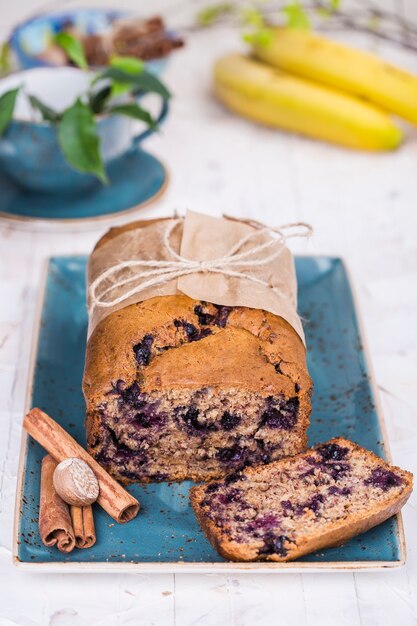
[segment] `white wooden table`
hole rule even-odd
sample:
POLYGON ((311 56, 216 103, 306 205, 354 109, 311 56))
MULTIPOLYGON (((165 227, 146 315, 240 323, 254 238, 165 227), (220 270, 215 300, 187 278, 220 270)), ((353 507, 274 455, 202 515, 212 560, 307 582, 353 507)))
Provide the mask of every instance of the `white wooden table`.
MULTIPOLYGON (((326 253, 344 256, 349 264, 358 293, 387 424, 394 461, 410 470, 417 472, 417 132, 409 129, 407 143, 395 154, 369 155, 348 151, 260 128, 228 115, 213 99, 210 92, 210 66, 217 55, 240 46, 236 32, 221 29, 192 35, 185 49, 174 56, 165 77, 175 94, 171 114, 160 136, 150 139, 145 146, 168 164, 171 180, 168 192, 158 203, 141 212, 141 217, 165 215, 188 208, 214 214, 226 213, 257 218, 273 225, 298 219, 312 223, 316 236, 308 243, 298 243, 295 249, 311 253, 326 253)), ((90 625, 179 626, 273 626, 384 626, 417 624, 417 496, 413 495, 404 512, 408 557, 406 568, 378 573, 251 575, 39 575, 22 573, 11 564, 12 522, 21 427, 35 302, 42 265, 51 254, 88 253, 106 226, 83 232, 20 232, 0 223, 0 626, 85 626, 90 625)), ((380 44, 377 51, 417 72, 417 57, 380 44)), ((0 18, 2 32, 35 5, 27 0, 14 6, 0 18)))

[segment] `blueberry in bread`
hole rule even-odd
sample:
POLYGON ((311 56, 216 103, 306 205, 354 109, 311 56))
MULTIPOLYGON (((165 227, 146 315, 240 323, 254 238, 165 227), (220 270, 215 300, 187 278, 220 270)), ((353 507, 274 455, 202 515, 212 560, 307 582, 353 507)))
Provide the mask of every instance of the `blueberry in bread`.
POLYGON ((323 548, 338 545, 380 523, 397 513, 407 500, 412 490, 412 474, 386 463, 374 454, 343 438, 337 438, 290 458, 282 459, 268 465, 253 467, 229 475, 223 480, 191 488, 190 496, 191 503, 199 523, 213 546, 224 558, 237 561, 268 560, 273 561, 289 561, 323 548))
MULTIPOLYGON (((284 319, 265 311, 243 307, 228 307, 195 300, 181 294, 156 297, 118 309, 99 322, 88 342, 83 387, 87 408, 87 430, 88 450, 114 477, 123 483, 189 479, 203 481, 224 476, 247 465, 270 462, 302 451, 306 445, 306 433, 309 421, 311 385, 306 366, 305 348, 298 334, 284 319)), ((125 230, 121 228, 106 234, 103 242, 125 230)))

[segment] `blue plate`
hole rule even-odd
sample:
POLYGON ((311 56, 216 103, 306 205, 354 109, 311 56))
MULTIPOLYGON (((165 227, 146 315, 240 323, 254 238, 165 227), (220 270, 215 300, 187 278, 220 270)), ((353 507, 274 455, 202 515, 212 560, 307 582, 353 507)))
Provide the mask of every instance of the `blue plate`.
POLYGON ((58 222, 110 217, 130 210, 137 209, 155 199, 164 191, 167 183, 167 174, 163 165, 153 156, 138 147, 110 163, 108 169, 109 185, 103 185, 99 182, 78 194, 67 194, 43 193, 25 190, 0 171, 0 195, 1 201, 0 216, 23 220, 35 219, 52 220, 58 222))
MULTIPOLYGON (((9 45, 17 59, 20 69, 27 69, 51 65, 37 57, 47 46, 53 36, 69 24, 74 26, 84 34, 99 34, 107 31, 115 20, 130 17, 138 17, 135 13, 128 11, 99 8, 82 8, 78 9, 71 9, 60 12, 49 13, 32 17, 16 26, 9 39, 9 45)), ((159 76, 165 69, 169 58, 163 58, 150 61, 146 63, 147 68, 159 76)))
MULTIPOLYGON (((128 487, 144 506, 137 518, 128 524, 118 525, 99 507, 95 505, 97 544, 91 549, 74 551, 66 557, 53 548, 47 548, 41 543, 37 526, 39 495, 40 463, 45 451, 30 438, 25 438, 21 468, 21 481, 16 510, 16 561, 20 564, 35 564, 39 568, 66 571, 77 569, 155 571, 264 571, 275 569, 297 569, 308 570, 388 567, 401 564, 404 559, 404 542, 400 517, 395 517, 340 547, 328 549, 288 564, 256 563, 226 563, 212 548, 200 530, 188 502, 189 482, 128 487)), ((299 284, 299 312, 304 320, 308 349, 308 366, 314 382, 314 403, 309 438, 311 445, 341 434, 385 457, 383 431, 376 407, 348 278, 343 263, 339 258, 321 257, 298 257, 295 262, 299 284)), ((49 263, 34 368, 33 387, 29 405, 40 407, 52 416, 84 446, 84 404, 81 389, 87 322, 85 298, 85 279, 86 259, 82 257, 55 257, 49 263)))

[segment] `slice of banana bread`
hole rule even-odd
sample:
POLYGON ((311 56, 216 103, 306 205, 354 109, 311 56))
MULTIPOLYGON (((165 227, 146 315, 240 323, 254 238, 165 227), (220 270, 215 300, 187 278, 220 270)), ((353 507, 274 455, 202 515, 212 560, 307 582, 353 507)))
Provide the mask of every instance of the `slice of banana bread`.
POLYGON ((342 544, 350 538, 379 524, 399 511, 407 500, 412 490, 412 474, 386 463, 374 454, 343 438, 336 438, 292 458, 283 459, 264 466, 253 467, 227 476, 223 481, 192 487, 190 494, 190 500, 199 523, 213 546, 224 558, 237 561, 268 560, 273 561, 289 561, 323 548, 342 544))
MULTIPOLYGON (((219 477, 250 464, 265 463, 303 451, 306 446, 306 432, 309 424, 311 383, 306 366, 305 347, 295 330, 282 318, 267 312, 243 307, 227 307, 194 300, 184 295, 153 297, 114 312, 99 323, 88 342, 83 387, 87 408, 87 449, 115 478, 124 483, 190 479, 201 481, 219 477)), ((102 242, 132 226, 108 232, 102 242)))

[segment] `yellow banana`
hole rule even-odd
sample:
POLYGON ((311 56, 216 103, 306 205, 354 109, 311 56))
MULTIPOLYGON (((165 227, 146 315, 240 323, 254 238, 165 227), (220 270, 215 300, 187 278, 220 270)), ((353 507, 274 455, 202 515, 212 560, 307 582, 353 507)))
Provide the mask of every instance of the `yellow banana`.
POLYGON ((305 30, 280 27, 271 29, 272 37, 270 41, 262 45, 254 45, 254 54, 259 59, 283 70, 355 95, 360 96, 417 125, 417 77, 390 64, 368 53, 345 46, 305 30))
POLYGON ((387 115, 371 105, 346 95, 287 74, 238 54, 230 54, 217 61, 214 68, 214 82, 216 95, 228 108, 245 117, 268 125, 354 148, 369 150, 386 150, 395 149, 402 141, 402 133, 392 122, 387 115))

